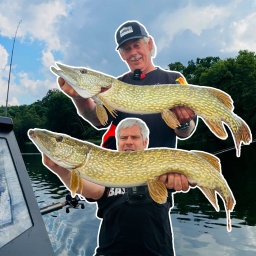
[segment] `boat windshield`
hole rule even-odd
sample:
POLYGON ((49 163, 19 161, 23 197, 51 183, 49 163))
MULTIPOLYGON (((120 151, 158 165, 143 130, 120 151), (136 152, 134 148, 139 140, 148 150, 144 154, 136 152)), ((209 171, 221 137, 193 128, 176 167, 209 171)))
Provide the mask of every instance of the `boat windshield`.
POLYGON ((21 234, 32 226, 32 221, 25 201, 15 168, 6 139, 0 137, 0 238, 0 248, 21 234))

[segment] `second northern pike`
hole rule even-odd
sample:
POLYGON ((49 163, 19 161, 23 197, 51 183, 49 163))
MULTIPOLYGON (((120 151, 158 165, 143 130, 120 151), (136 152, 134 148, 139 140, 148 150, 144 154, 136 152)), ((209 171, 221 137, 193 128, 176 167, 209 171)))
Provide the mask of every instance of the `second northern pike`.
POLYGON ((96 103, 96 112, 99 119, 104 126, 107 122, 109 118, 103 104, 115 118, 116 114, 115 110, 128 113, 145 114, 161 113, 164 120, 172 129, 177 128, 180 124, 176 116, 170 109, 179 106, 184 106, 193 110, 195 114, 199 116, 216 136, 222 139, 227 139, 227 133, 223 123, 225 123, 231 131, 235 144, 237 156, 240 156, 240 148, 242 143, 248 144, 252 141, 252 137, 250 129, 243 119, 236 115, 233 111, 233 102, 230 96, 221 90, 211 87, 191 85, 169 84, 142 86, 133 85, 122 82, 115 78, 86 68, 72 67, 56 63, 60 69, 58 71, 55 67, 51 67, 52 72, 63 78, 76 90, 78 94, 85 98, 93 98, 96 103))
POLYGON ((198 187, 205 195, 218 212, 219 206, 217 200, 216 192, 220 195, 224 202, 227 215, 227 230, 231 231, 230 213, 233 209, 235 204, 235 200, 231 191, 221 172, 220 162, 218 158, 210 154, 200 151, 189 151, 166 148, 157 148, 140 151, 126 152, 119 152, 102 148, 88 142, 78 140, 64 134, 54 133, 46 130, 36 129, 30 129, 28 132, 29 137, 39 150, 50 158, 54 162, 72 172, 70 185, 73 197, 79 187, 82 189, 82 184, 80 176, 85 179, 92 182, 103 186, 114 187, 130 187, 143 185, 147 184, 151 198, 158 203, 164 203, 167 199, 167 189, 163 182, 158 179, 159 176, 166 173, 177 173, 185 175, 188 179, 190 183, 196 183, 198 187))

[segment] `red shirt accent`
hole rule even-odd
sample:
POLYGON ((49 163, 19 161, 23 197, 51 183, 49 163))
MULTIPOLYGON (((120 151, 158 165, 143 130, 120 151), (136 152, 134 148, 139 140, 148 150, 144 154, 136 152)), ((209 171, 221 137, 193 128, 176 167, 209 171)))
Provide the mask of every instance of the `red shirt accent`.
POLYGON ((104 143, 106 142, 109 137, 114 136, 115 136, 115 133, 116 125, 112 124, 111 125, 110 127, 104 135, 103 134, 102 141, 102 147, 104 147, 104 143))

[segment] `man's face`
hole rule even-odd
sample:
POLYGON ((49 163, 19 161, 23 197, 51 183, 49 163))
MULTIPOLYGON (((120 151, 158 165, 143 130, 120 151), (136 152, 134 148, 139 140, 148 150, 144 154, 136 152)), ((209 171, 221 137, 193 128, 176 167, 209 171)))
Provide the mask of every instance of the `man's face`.
POLYGON ((143 138, 141 134, 140 129, 137 125, 136 125, 129 127, 125 128, 120 131, 120 136, 118 140, 117 147, 118 145, 118 151, 134 151, 143 150, 147 147, 148 139, 143 140, 143 138))
POLYGON ((147 73, 147 70, 150 65, 152 65, 151 62, 151 55, 150 51, 152 50, 152 39, 147 43, 142 39, 138 39, 134 40, 128 40, 130 41, 124 43, 121 48, 120 53, 123 60, 126 61, 129 67, 132 72, 136 69, 140 69, 143 73, 147 73))

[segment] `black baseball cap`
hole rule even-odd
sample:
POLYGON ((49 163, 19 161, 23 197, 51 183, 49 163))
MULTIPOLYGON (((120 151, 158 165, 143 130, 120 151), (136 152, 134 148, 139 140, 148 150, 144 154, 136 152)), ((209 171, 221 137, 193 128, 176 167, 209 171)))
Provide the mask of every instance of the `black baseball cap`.
POLYGON ((124 23, 117 29, 116 34, 116 42, 118 45, 117 50, 120 48, 123 43, 129 40, 133 39, 137 39, 150 36, 148 34, 148 33, 143 25, 136 21, 129 21, 124 23))

